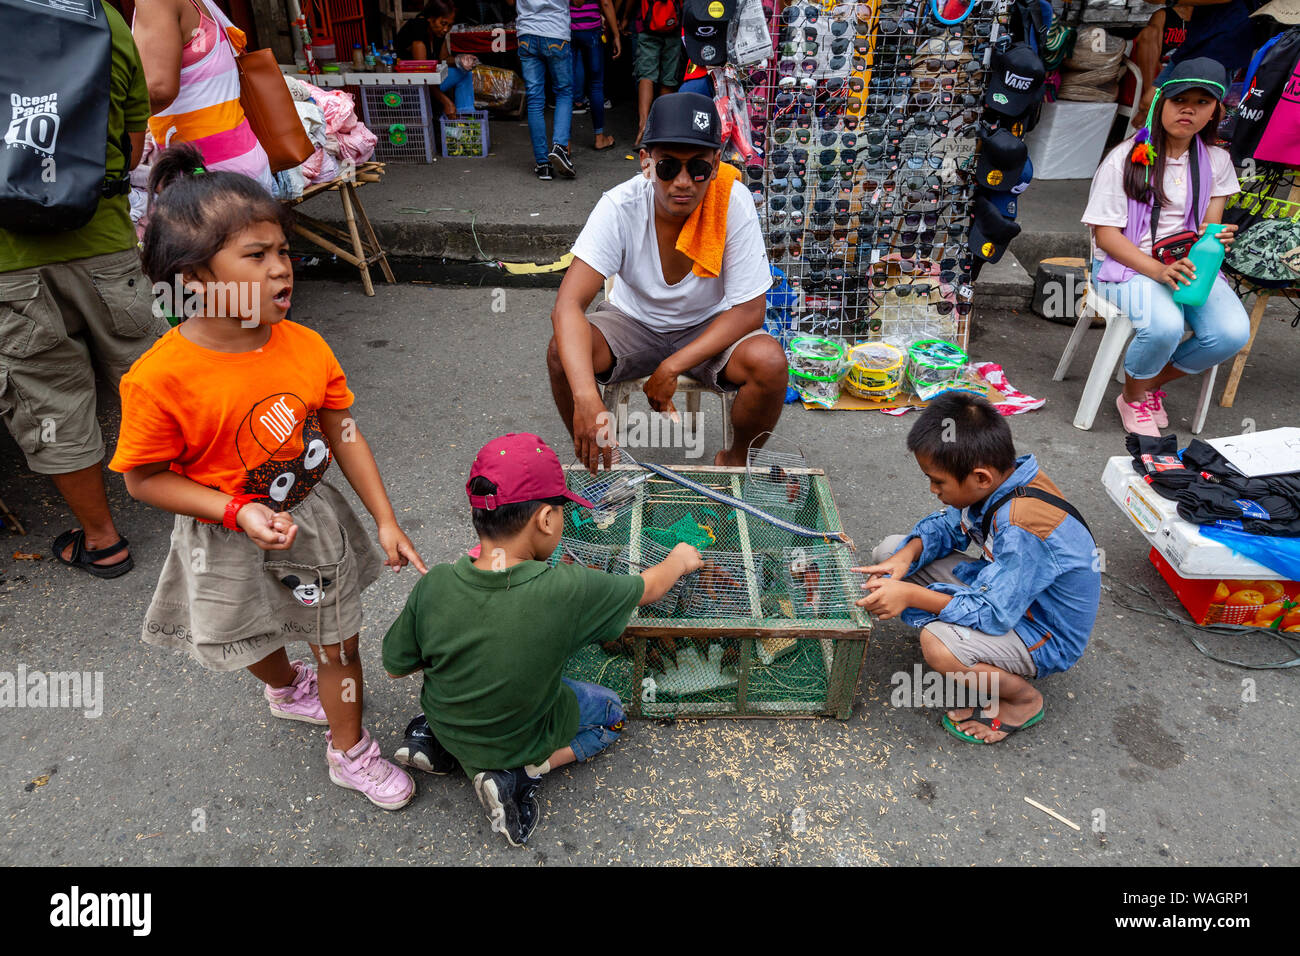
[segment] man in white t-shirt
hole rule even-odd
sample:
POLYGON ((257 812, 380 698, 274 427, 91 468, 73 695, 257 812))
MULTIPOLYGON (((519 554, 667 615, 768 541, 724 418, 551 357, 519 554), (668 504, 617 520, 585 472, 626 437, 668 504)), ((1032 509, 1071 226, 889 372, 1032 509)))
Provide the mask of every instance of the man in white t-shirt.
POLYGON ((679 375, 687 374, 713 389, 737 392, 732 411, 735 443, 717 454, 716 465, 744 465, 748 446, 777 424, 788 382, 785 355, 778 342, 761 330, 771 275, 755 206, 743 182, 735 178, 726 200, 725 235, 718 274, 707 278, 694 272, 695 260, 677 248, 682 229, 720 175, 720 120, 711 98, 693 92, 660 96, 651 109, 640 151, 642 173, 603 194, 572 249, 575 257, 562 282, 552 314, 554 332, 547 354, 552 390, 559 411, 573 437, 578 458, 594 471, 602 457, 608 467, 611 449, 608 433, 601 433, 605 408, 598 385, 648 376, 644 389, 653 410, 675 415, 672 399, 679 375), (615 277, 609 298, 587 314, 587 308, 609 276, 615 277))

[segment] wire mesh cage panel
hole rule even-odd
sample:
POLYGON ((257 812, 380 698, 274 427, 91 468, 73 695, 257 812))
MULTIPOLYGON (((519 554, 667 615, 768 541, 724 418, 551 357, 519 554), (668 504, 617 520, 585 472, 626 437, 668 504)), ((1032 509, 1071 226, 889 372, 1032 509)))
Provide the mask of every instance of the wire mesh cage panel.
MULTIPOLYGON (((684 542, 698 548, 705 564, 657 602, 638 609, 620 640, 583 649, 571 659, 565 676, 598 683, 618 691, 632 716, 849 716, 870 630, 870 616, 853 604, 853 551, 834 537, 843 530, 824 473, 806 467, 786 470, 807 482, 807 493, 798 505, 780 512, 778 520, 825 532, 826 537, 806 537, 713 498, 711 492, 741 499, 747 468, 687 467, 671 469, 704 487, 704 493, 627 464, 608 474, 630 476, 642 490, 623 517, 603 529, 583 517, 584 509, 569 509, 565 538, 615 548, 610 573, 636 573, 666 558, 673 547, 684 542)), ((575 465, 565 470, 574 491, 591 481, 590 474, 575 465)))
POLYGON ((801 451, 784 451, 765 446, 760 448, 750 448, 747 454, 747 466, 742 491, 744 499, 766 509, 785 511, 798 510, 806 501, 812 479, 806 472, 807 463, 801 451))
POLYGON ((416 164, 433 162, 436 145, 428 87, 423 85, 385 86, 365 85, 361 87, 363 118, 365 123, 377 136, 375 159, 386 162, 416 164))

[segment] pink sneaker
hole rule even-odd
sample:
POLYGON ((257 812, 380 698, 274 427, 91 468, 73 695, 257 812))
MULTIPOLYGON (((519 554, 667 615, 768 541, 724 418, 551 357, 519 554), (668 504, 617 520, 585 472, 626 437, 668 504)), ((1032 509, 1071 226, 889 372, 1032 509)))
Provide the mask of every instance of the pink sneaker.
POLYGON ((1163 405, 1163 399, 1168 396, 1164 390, 1156 389, 1145 393, 1145 402, 1150 410, 1154 423, 1161 428, 1168 427, 1169 422, 1167 412, 1163 405))
POLYGON ((264 693, 273 716, 318 725, 327 725, 328 721, 320 700, 316 672, 301 660, 295 660, 290 663, 297 673, 295 679, 288 687, 276 689, 264 684, 264 693))
POLYGON ((1127 432, 1154 437, 1160 437, 1160 432, 1153 419, 1150 407, 1145 400, 1137 403, 1130 403, 1125 401, 1123 392, 1117 398, 1117 406, 1124 427, 1127 432))
POLYGON ((359 791, 379 807, 390 810, 397 810, 408 804, 414 796, 415 784, 410 775, 394 763, 382 757, 379 745, 373 741, 368 732, 363 729, 360 741, 346 753, 332 748, 332 733, 327 732, 327 757, 330 780, 338 786, 359 791))

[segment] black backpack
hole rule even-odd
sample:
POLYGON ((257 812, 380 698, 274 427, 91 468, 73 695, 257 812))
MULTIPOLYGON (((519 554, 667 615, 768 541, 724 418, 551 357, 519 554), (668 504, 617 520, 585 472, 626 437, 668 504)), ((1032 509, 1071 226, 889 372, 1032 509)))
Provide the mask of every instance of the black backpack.
POLYGON ((100 0, 0 0, 0 36, 7 37, 0 69, 0 227, 19 232, 48 233, 78 229, 93 218, 100 199, 129 192, 130 136, 122 136, 123 168, 106 175, 107 131, 111 86, 112 38, 108 15, 100 0))
POLYGON ((1254 154, 1287 82, 1293 74, 1300 55, 1300 27, 1292 27, 1274 37, 1258 50, 1248 71, 1242 97, 1220 130, 1230 142, 1230 150, 1234 164, 1241 165, 1254 154))

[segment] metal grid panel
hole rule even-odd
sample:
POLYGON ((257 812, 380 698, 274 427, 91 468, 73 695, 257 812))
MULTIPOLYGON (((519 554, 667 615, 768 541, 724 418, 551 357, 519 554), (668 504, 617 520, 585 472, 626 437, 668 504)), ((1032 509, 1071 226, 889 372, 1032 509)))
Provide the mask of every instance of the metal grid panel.
POLYGON ((991 44, 1002 28, 999 3, 979 3, 963 23, 944 27, 930 13, 930 0, 886 0, 882 3, 797 3, 776 4, 770 27, 777 51, 765 66, 740 71, 762 156, 744 167, 767 235, 770 261, 784 272, 797 296, 786 326, 768 328, 787 342, 798 334, 830 335, 856 342, 942 337, 966 347, 973 296, 968 232, 974 193, 970 178, 991 44))

